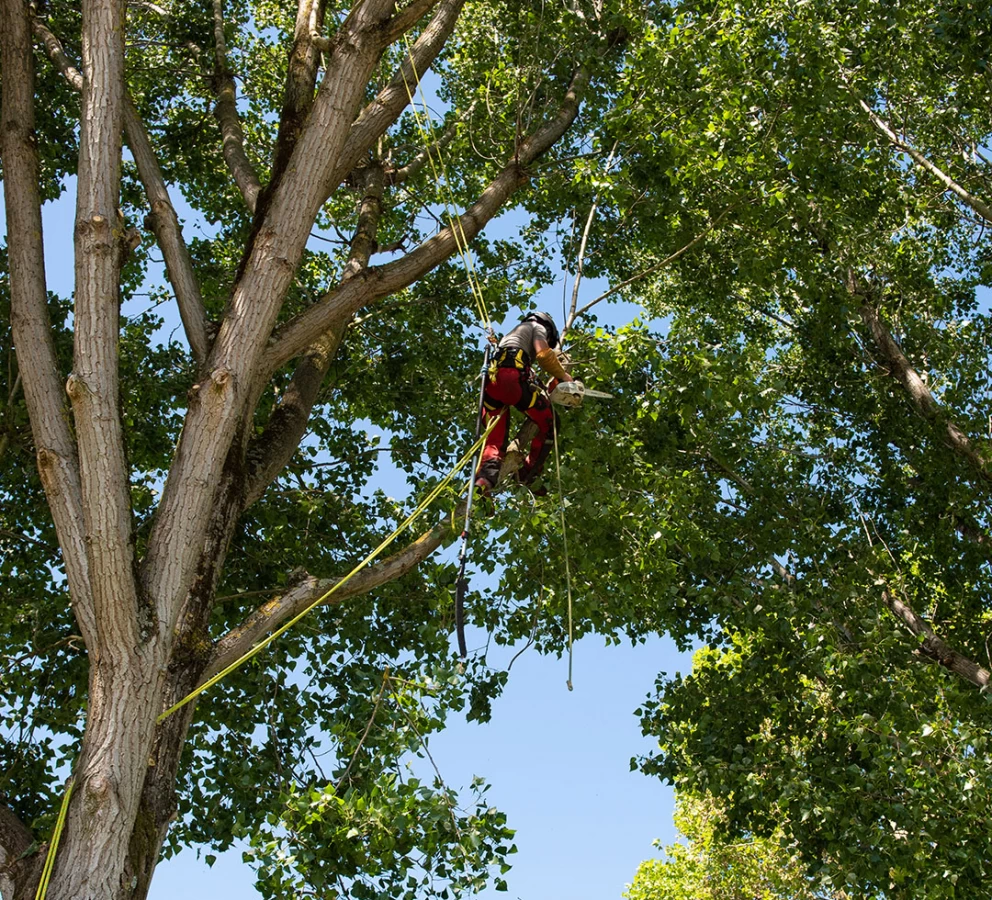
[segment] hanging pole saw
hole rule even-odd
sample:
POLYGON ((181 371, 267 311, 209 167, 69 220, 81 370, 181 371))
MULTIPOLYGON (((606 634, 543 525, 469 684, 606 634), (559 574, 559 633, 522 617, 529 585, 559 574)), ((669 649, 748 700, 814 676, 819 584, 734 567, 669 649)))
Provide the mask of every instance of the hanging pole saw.
MULTIPOLYGON (((469 584, 465 575, 471 514, 473 509, 475 469, 473 467, 469 476, 469 486, 463 530, 460 537, 459 566, 455 594, 455 622, 459 652, 461 660, 467 659, 467 648, 465 634, 464 611, 464 598, 469 584)), ((481 373, 481 383, 474 440, 477 441, 481 432, 483 415, 483 405, 491 353, 492 344, 487 341, 481 373)))

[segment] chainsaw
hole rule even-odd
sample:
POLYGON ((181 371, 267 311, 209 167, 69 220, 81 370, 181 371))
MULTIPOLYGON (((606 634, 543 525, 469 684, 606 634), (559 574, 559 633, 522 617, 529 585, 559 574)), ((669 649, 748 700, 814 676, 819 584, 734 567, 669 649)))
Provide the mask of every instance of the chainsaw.
POLYGON ((570 382, 560 382, 553 390, 550 395, 551 402, 568 408, 575 408, 581 406, 584 398, 588 397, 600 399, 613 399, 613 394, 587 389, 581 381, 574 380, 570 382))

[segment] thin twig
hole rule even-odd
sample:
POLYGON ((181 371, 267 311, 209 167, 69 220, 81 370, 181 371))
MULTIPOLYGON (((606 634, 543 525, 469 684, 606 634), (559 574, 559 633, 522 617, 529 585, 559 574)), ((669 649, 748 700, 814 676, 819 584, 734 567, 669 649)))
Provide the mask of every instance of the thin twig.
POLYGON ((676 260, 692 249, 722 222, 731 209, 729 206, 715 220, 683 247, 657 263, 611 288, 577 311, 568 321, 566 330, 572 326, 577 319, 598 303, 633 283, 645 277, 658 271, 676 260))
MULTIPOLYGON (((586 221, 581 239, 576 265, 576 272, 573 287, 568 323, 574 322, 579 295, 579 291, 583 270, 587 241, 598 205, 599 193, 597 192, 593 199, 586 221)), ((604 174, 608 174, 613 162, 619 141, 615 141, 605 165, 604 174)))
POLYGON ((353 766, 358 754, 362 748, 374 722, 387 686, 389 682, 389 667, 387 666, 384 670, 382 683, 374 705, 373 710, 364 731, 346 768, 340 779, 335 787, 335 794, 339 793, 349 774, 353 766))
POLYGON ((454 809, 448 797, 448 789, 437 765, 430 752, 425 739, 408 713, 404 708, 400 699, 396 694, 392 692, 391 696, 396 700, 396 706, 407 721, 420 743, 435 772, 439 784, 444 793, 446 804, 456 835, 461 839, 463 835, 454 813, 454 809))

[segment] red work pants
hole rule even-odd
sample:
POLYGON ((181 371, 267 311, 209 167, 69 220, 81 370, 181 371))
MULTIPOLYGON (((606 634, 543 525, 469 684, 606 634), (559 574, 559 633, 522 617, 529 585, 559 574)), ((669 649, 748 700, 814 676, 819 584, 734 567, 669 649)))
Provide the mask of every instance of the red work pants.
POLYGON ((494 416, 500 417, 486 439, 481 462, 477 475, 495 486, 508 443, 509 421, 508 407, 513 406, 526 414, 538 426, 538 432, 531 444, 530 451, 520 473, 520 480, 527 484, 540 473, 551 445, 551 430, 554 426, 554 414, 547 396, 530 382, 530 370, 507 367, 496 368, 494 378, 489 379, 484 395, 483 410, 483 422, 486 427, 494 416))

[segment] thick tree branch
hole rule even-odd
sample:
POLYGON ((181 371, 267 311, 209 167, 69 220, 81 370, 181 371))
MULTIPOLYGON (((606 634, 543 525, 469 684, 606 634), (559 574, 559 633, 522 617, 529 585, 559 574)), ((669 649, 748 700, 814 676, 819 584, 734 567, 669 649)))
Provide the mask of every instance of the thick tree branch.
POLYGON ((422 18, 436 6, 439 0, 412 0, 404 8, 396 12, 389 24, 386 34, 386 42, 391 43, 411 29, 422 18))
POLYGON ((144 223, 155 235, 162 252, 169 280, 174 290, 184 329, 195 359, 202 366, 209 352, 208 321, 191 259, 182 236, 182 227, 170 198, 163 176, 146 130, 129 95, 124 102, 124 124, 128 142, 150 205, 150 212, 144 223))
POLYGON ((932 175, 945 187, 988 222, 992 223, 992 207, 968 191, 912 146, 898 136, 886 121, 879 117, 856 91, 848 85, 862 109, 867 115, 873 126, 888 139, 895 148, 909 156, 916 164, 932 175))
MULTIPOLYGON (((201 683, 207 680, 249 650, 257 641, 306 608, 335 585, 341 579, 318 579, 309 575, 284 595, 270 600, 255 611, 239 626, 218 641, 213 655, 201 679, 201 683)), ((465 512, 465 501, 462 501, 453 513, 448 515, 430 531, 424 533, 409 545, 382 561, 361 571, 327 599, 327 605, 337 605, 399 578, 411 571, 439 548, 458 534, 459 523, 465 512)))
POLYGON ((124 85, 123 4, 112 0, 94 0, 84 14, 83 43, 83 87, 77 194, 75 244, 74 362, 67 388, 73 408, 77 436, 90 577, 99 629, 98 652, 114 656, 129 655, 142 638, 139 631, 137 593, 133 575, 132 525, 128 474, 120 409, 118 352, 119 336, 120 227, 118 214, 124 85))
POLYGON ((919 414, 928 421, 943 428, 946 445, 971 464, 983 480, 992 482, 992 469, 984 456, 977 450, 963 430, 948 417, 882 321, 877 308, 869 300, 864 300, 865 294, 852 271, 849 275, 849 290, 864 299, 859 312, 890 375, 902 385, 919 414))
MULTIPOLYGON (((317 396, 347 328, 348 318, 336 322, 305 351, 265 430, 248 453, 249 468, 247 490, 247 504, 254 502, 291 459, 304 435, 317 396)), ((382 164, 375 162, 361 170, 360 183, 363 190, 356 232, 342 280, 350 280, 365 270, 376 247, 376 236, 382 209, 384 178, 382 164)))
POLYGON ((119 836, 132 833, 145 768, 133 762, 146 759, 154 734, 154 718, 164 675, 163 635, 146 603, 140 601, 136 582, 128 473, 120 411, 118 352, 119 334, 119 291, 123 228, 118 219, 124 90, 124 5, 122 0, 84 0, 82 7, 82 93, 75 238, 74 369, 67 387, 72 402, 79 451, 83 517, 97 631, 96 640, 88 646, 90 662, 86 729, 75 770, 76 790, 68 810, 64 837, 52 873, 51 894, 57 897, 106 897, 119 895, 128 849, 119 836))
POLYGON ((920 638, 919 653, 933 660, 950 671, 984 691, 988 690, 990 678, 989 672, 951 648, 941 639, 937 637, 927 622, 920 617, 902 600, 889 590, 883 590, 882 596, 887 606, 892 612, 915 637, 920 638))
POLYGON ((273 159, 271 182, 276 184, 287 166, 314 101, 316 83, 321 51, 315 44, 314 38, 323 28, 326 0, 299 0, 293 43, 289 58, 279 127, 273 159))
MULTIPOLYGON (((352 313, 365 304, 407 287, 457 251, 460 238, 449 225, 397 261, 368 270, 358 284, 359 279, 344 283, 312 307, 276 331, 266 354, 266 369, 274 371, 297 355, 345 309, 352 313)), ((589 82, 590 74, 584 67, 575 74, 565 93, 557 115, 540 127, 520 144, 516 155, 484 190, 477 201, 458 219, 456 225, 466 241, 471 241, 496 214, 514 192, 530 180, 526 168, 563 136, 577 115, 582 96, 589 82)))
POLYGON ((47 304, 39 181, 39 161, 35 139, 34 66, 28 7, 20 0, 0 0, 4 24, 0 52, 3 81, 0 144, 4 168, 7 239, 10 278, 11 324, 32 432, 39 471, 58 534, 77 621, 88 645, 97 639, 83 525, 82 493, 76 447, 68 423, 68 410, 55 350, 47 304))
MULTIPOLYGON (((124 129, 152 211, 144 223, 155 235, 162 252, 170 282, 174 289, 184 328, 196 361, 202 365, 209 349, 206 316, 198 284, 185 243, 182 238, 182 230, 145 127, 130 97, 126 95, 124 110, 124 129)), ((44 43, 48 56, 75 90, 82 91, 83 77, 67 55, 60 41, 40 18, 34 17, 34 30, 44 43)))
POLYGON ((50 31, 45 23, 38 17, 33 17, 33 29, 43 42, 48 56, 65 78, 69 85, 79 93, 83 88, 83 79, 82 75, 70 59, 59 39, 50 31))
POLYGON ((255 170, 244 151, 244 137, 237 108, 237 97, 235 81, 228 67, 224 31, 223 0, 213 0, 215 55, 214 87, 217 98, 214 113, 221 127, 223 155, 249 210, 254 213, 261 185, 255 170))
MULTIPOLYGON (((109 413, 117 392, 115 350, 108 349, 116 340, 116 318, 107 315, 106 304, 101 305, 99 299, 116 295, 121 255, 109 225, 110 217, 98 211, 87 221, 80 216, 87 203, 91 210, 116 210, 117 160, 113 157, 115 140, 119 158, 120 110, 123 106, 136 133, 133 150, 151 200, 154 196, 168 198, 163 180, 142 125, 132 105, 121 97, 121 87, 112 83, 113 72, 103 90, 112 95, 117 108, 103 111, 89 120, 95 138, 83 150, 96 160, 101 150, 109 151, 102 161, 93 163, 93 173, 88 179, 89 197, 80 196, 77 211, 76 257, 77 263, 77 327, 76 366, 68 384, 71 398, 81 400, 76 412, 80 438, 86 433, 97 439, 93 454, 105 465, 86 482, 94 492, 112 494, 111 484, 126 476, 119 419, 115 427, 105 429, 102 421, 114 418, 109 413), (102 389, 108 396, 94 402, 85 380, 80 380, 79 370, 87 370, 95 380, 100 372, 110 375, 102 389), (84 272, 85 284, 80 287, 80 274, 84 272), (110 146, 102 146, 109 138, 110 146)), ((91 551, 108 553, 111 557, 125 559, 129 556, 130 508, 125 489, 118 488, 116 509, 96 518, 109 544, 105 547, 90 545, 91 551)), ((87 100, 91 98, 82 75, 72 64, 58 39, 37 16, 33 19, 34 31, 42 38, 48 54, 72 87, 84 93, 84 126, 87 100)), ((106 588, 112 593, 123 586, 126 592, 134 587, 128 578, 106 588)), ((106 56, 99 54, 100 66, 106 56)), ((105 101, 98 96, 97 107, 105 101)), ((175 255, 167 251, 166 260, 175 255)), ((85 457, 82 471, 87 471, 85 457)))
MULTIPOLYGON (((500 470, 497 482, 497 486, 515 474, 523 465, 529 453, 532 442, 537 435, 537 426, 528 418, 508 446, 500 470)), ((504 415, 509 415, 509 409, 507 409, 504 415)), ((553 427, 557 427, 557 417, 555 423, 553 427)))
POLYGON ((465 0, 441 0, 440 7, 403 59, 399 69, 387 85, 361 112, 351 126, 349 134, 336 165, 327 182, 324 198, 328 196, 346 175, 354 169, 379 139, 398 118, 409 102, 409 97, 454 30, 465 0))
POLYGON ((351 243, 349 258, 345 266, 341 280, 346 281, 356 277, 367 269, 371 257, 377 248, 378 225, 383 211, 384 181, 384 173, 381 161, 377 160, 363 168, 358 179, 362 194, 359 204, 359 212, 356 231, 351 243))

